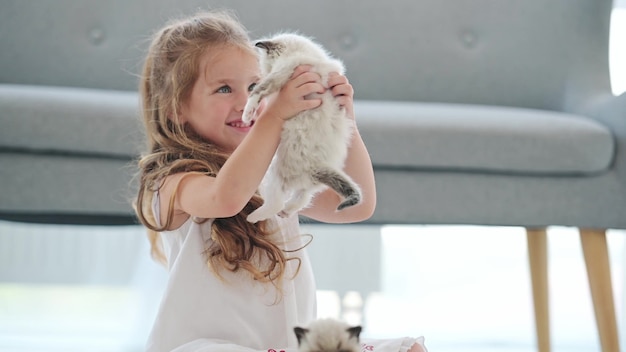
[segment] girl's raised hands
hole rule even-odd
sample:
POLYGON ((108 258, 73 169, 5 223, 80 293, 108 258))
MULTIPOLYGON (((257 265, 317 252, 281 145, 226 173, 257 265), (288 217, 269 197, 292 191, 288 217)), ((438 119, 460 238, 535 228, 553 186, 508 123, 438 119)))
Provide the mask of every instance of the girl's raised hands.
POLYGON ((311 71, 311 66, 307 65, 302 65, 297 67, 291 77, 283 87, 276 93, 269 96, 263 109, 261 115, 265 115, 286 120, 294 116, 303 111, 315 108, 321 105, 321 99, 317 98, 310 98, 310 95, 317 93, 322 93, 326 90, 321 81, 320 75, 311 71))

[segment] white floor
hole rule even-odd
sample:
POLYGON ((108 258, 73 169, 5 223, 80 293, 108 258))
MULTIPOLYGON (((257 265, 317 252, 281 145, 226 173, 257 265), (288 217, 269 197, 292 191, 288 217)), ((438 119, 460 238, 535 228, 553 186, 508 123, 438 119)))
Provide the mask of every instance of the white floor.
MULTIPOLYGON (((358 309, 340 311, 341 302, 335 292, 329 290, 319 291, 319 316, 334 316, 363 324, 365 337, 388 337, 425 335, 430 352, 525 352, 534 351, 534 329, 525 235, 521 228, 462 226, 419 226, 389 227, 373 231, 358 227, 360 242, 338 238, 337 231, 345 233, 346 229, 312 231, 317 237, 310 246, 315 271, 321 284, 333 278, 342 279, 337 286, 370 290, 362 303, 356 293, 347 293, 344 304, 358 309), (325 236, 339 248, 339 253, 356 253, 360 255, 349 260, 333 254, 329 245, 323 243, 325 236), (335 272, 316 266, 321 260, 334 263, 335 272), (378 247, 363 245, 378 240, 378 247), (315 245, 324 247, 324 252, 316 251, 315 245)), ((165 281, 165 270, 147 258, 147 245, 141 228, 101 229, 0 223, 0 240, 8 236, 14 239, 40 236, 26 240, 45 249, 53 246, 45 241, 76 242, 85 253, 89 248, 112 249, 100 253, 99 264, 70 261, 71 247, 37 254, 31 247, 14 243, 12 252, 24 250, 31 254, 27 261, 38 263, 44 258, 48 263, 32 274, 58 272, 59 265, 65 268, 63 272, 68 276, 85 273, 79 268, 99 268, 90 274, 88 284, 10 284, 0 282, 0 352, 82 351, 125 352, 141 351, 165 281), (120 277, 121 270, 126 270, 133 279, 130 285, 113 285, 111 272, 120 277), (125 251, 127 257, 141 260, 123 260, 125 251)), ((596 352, 599 347, 577 230, 569 228, 549 228, 549 257, 553 352, 596 352)), ((623 324, 625 296, 623 292, 626 231, 610 231, 608 235, 617 312, 621 331, 625 331, 623 324)), ((87 255, 78 261, 90 260, 95 255, 87 255)), ((6 251, 0 259, 0 263, 11 254, 6 251)), ((28 266, 18 265, 7 273, 28 266)), ((21 259, 28 254, 12 253, 21 259)), ((7 263, 0 265, 0 278, 4 268, 7 263)))
MULTIPOLYGON (((460 226, 384 227, 382 237, 383 253, 380 292, 372 294, 365 300, 364 335, 371 337, 385 337, 403 335, 425 335, 430 351, 452 351, 461 352, 484 351, 536 351, 532 303, 525 234, 521 228, 460 226)), ((549 233, 549 270, 551 290, 552 339, 554 352, 589 352, 600 351, 585 270, 577 230, 569 228, 550 228, 549 233)), ((624 231, 610 231, 608 235, 613 272, 613 280, 620 323, 623 317, 624 245, 624 231)), ((337 296, 329 292, 321 292, 319 312, 321 316, 336 316, 339 304, 337 296)))

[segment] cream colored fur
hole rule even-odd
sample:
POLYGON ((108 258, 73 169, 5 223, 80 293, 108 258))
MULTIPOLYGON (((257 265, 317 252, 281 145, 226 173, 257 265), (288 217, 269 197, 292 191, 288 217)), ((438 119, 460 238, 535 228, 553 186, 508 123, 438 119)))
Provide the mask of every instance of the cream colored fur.
MULTIPOLYGON (((248 216, 247 220, 253 223, 270 217, 274 215, 289 216, 308 206, 314 195, 327 187, 331 187, 345 199, 338 207, 338 210, 357 204, 361 198, 361 191, 351 178, 342 171, 347 154, 347 150, 352 132, 353 122, 346 117, 345 109, 340 107, 328 89, 327 91, 319 96, 323 101, 320 107, 302 112, 285 122, 277 152, 260 186, 260 193, 265 203, 248 216)), ((261 48, 261 63, 263 78, 251 93, 243 113, 243 121, 248 122, 254 119, 257 108, 263 98, 279 90, 289 79, 298 65, 308 64, 313 66, 312 70, 320 74, 322 82, 327 85, 330 72, 344 73, 343 62, 332 58, 324 49, 309 38, 297 34, 285 33, 258 42, 256 46, 261 48)))

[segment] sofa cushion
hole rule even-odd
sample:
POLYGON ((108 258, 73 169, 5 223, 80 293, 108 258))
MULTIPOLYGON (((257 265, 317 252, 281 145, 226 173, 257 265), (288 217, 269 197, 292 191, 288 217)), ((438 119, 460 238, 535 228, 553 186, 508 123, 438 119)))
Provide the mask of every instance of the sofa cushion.
POLYGON ((395 168, 429 170, 486 171, 504 173, 571 175, 600 173, 608 169, 614 157, 615 142, 609 129, 589 118, 583 116, 547 111, 504 107, 452 104, 366 101, 356 101, 355 109, 359 130, 369 150, 375 168, 395 168))
POLYGON ((140 103, 137 93, 133 92, 42 86, 14 85, 0 84, 0 148, 68 154, 93 155, 122 158, 132 158, 139 154, 144 142, 141 132, 139 109, 140 103))
MULTIPOLYGON (((612 163, 615 145, 612 135, 606 127, 583 116, 537 110, 489 106, 379 101, 356 101, 355 108, 360 132, 365 140, 375 168, 394 168, 428 170, 473 171, 531 174, 593 174, 603 172, 612 163)), ((12 85, 0 84, 0 149, 110 157, 130 159, 138 155, 144 143, 140 126, 138 94, 134 92, 12 85)))

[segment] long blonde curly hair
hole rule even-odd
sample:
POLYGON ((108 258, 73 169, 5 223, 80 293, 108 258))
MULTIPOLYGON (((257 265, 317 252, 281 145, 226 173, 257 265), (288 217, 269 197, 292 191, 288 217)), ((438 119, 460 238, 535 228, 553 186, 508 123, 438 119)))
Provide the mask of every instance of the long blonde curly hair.
MULTIPOLYGON (((239 47, 256 55, 246 30, 230 12, 212 11, 200 13, 185 19, 172 21, 154 35, 145 60, 139 86, 143 107, 143 117, 148 145, 148 152, 139 159, 139 191, 136 199, 135 210, 140 222, 147 227, 152 256, 159 261, 166 262, 160 244, 158 232, 169 229, 174 216, 173 207, 176 191, 170 199, 165 223, 159 226, 151 209, 153 194, 161 185, 165 177, 176 173, 189 172, 215 176, 230 155, 197 135, 189 126, 176 123, 181 105, 189 97, 200 70, 200 57, 213 48, 218 50, 226 45, 239 47)), ((206 250, 207 264, 219 277, 221 268, 236 272, 242 269, 250 273, 254 279, 280 286, 280 282, 285 272, 286 262, 297 258, 286 258, 284 252, 272 241, 266 222, 252 224, 246 221, 246 216, 262 204, 261 198, 256 194, 238 215, 228 218, 214 219, 212 225, 212 243, 206 250)))

